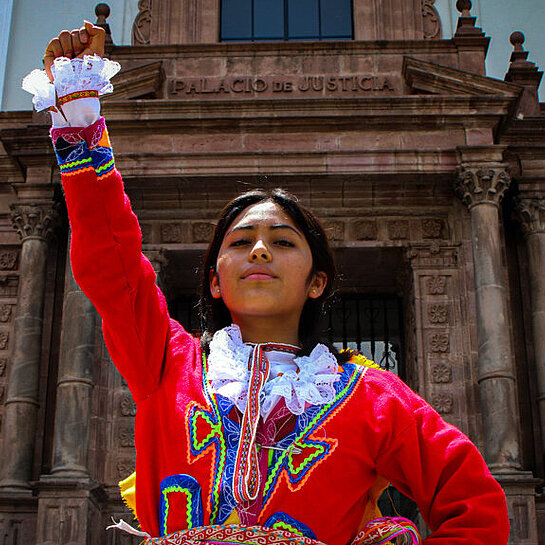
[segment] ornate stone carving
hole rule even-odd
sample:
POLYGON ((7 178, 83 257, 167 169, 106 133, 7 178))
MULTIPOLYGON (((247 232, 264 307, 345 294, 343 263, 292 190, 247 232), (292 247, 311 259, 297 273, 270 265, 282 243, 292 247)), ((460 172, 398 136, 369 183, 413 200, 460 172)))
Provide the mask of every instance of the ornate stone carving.
POLYGON ((339 221, 329 221, 324 223, 324 229, 330 241, 339 241, 344 240, 344 224, 339 221))
POLYGON ((433 276, 427 279, 427 283, 428 293, 431 295, 442 295, 446 293, 447 283, 447 277, 443 276, 433 276))
POLYGON ((450 341, 448 333, 435 333, 430 335, 429 340, 430 347, 432 352, 437 353, 448 353, 450 346, 450 341))
POLYGON ((445 363, 438 363, 440 364, 433 365, 431 369, 431 377, 433 383, 448 383, 452 382, 452 370, 451 366, 445 363))
POLYGON ((538 233, 545 233, 545 196, 533 196, 525 198, 517 197, 515 200, 514 216, 520 223, 523 231, 526 236, 538 233))
POLYGON ((460 167, 458 170, 458 176, 456 186, 456 192, 463 202, 470 208, 480 203, 484 202, 499 205, 504 194, 509 186, 511 179, 505 168, 472 168, 460 167))
POLYGON ((444 228, 444 222, 439 219, 423 219, 422 222, 422 234, 423 238, 427 238, 434 239, 441 238, 444 228))
POLYGON ((441 414, 449 414, 452 412, 454 401, 452 395, 445 393, 435 394, 432 397, 432 406, 441 414))
POLYGON ((438 242, 434 241, 424 246, 411 246, 407 248, 405 255, 410 262, 412 267, 421 267, 425 268, 434 267, 453 267, 457 266, 458 260, 458 251, 456 247, 450 246, 441 246, 438 242))
POLYGON ((401 240, 409 238, 409 222, 406 220, 394 220, 389 222, 388 223, 388 228, 389 238, 393 240, 401 240))
POLYGON ((132 45, 145 45, 150 43, 151 28, 152 14, 151 10, 152 6, 152 0, 139 0, 138 5, 139 12, 138 13, 133 24, 132 33, 132 45))
POLYGON ((183 242, 183 236, 182 225, 178 223, 169 223, 167 224, 162 224, 160 228, 161 234, 161 241, 165 243, 176 243, 183 242))
POLYGON ((376 240, 378 235, 378 230, 376 221, 372 220, 359 220, 354 225, 355 236, 356 240, 376 240))
POLYGON ((18 252, 14 250, 4 251, 0 252, 0 270, 14 270, 16 267, 18 255, 18 252))
POLYGON ((59 207, 58 203, 46 202, 48 203, 31 203, 27 204, 17 203, 10 204, 11 214, 11 218, 14 228, 17 232, 22 240, 31 237, 40 238, 46 240, 52 236, 59 222, 59 207))
POLYGON ((422 0, 421 4, 422 8, 423 25, 424 33, 424 39, 441 39, 442 33, 441 22, 439 14, 435 6, 435 0, 422 0))
POLYGON ((122 416, 129 416, 133 417, 136 416, 136 404, 132 398, 130 394, 123 394, 120 401, 120 412, 122 416))
POLYGON ((0 350, 4 350, 7 349, 9 340, 9 333, 7 332, 2 331, 1 333, 0 331, 0 350))
POLYGON ((430 322, 434 324, 443 324, 447 323, 448 319, 448 311, 446 306, 441 304, 431 304, 428 308, 428 317, 430 322))
POLYGON ((134 429, 130 427, 121 427, 118 434, 119 444, 122 447, 134 447, 135 440, 134 433, 134 429))
POLYGON ((128 458, 124 457, 118 459, 117 464, 118 477, 122 479, 127 477, 134 472, 135 468, 135 460, 132 458, 128 458))
POLYGON ((192 238, 193 242, 198 243, 208 243, 211 238, 214 231, 214 224, 206 222, 197 222, 192 225, 192 238))
POLYGON ((7 365, 7 358, 0 358, 0 377, 1 377, 5 376, 7 365))
POLYGON ((1 304, 0 307, 0 322, 9 322, 11 318, 12 314, 12 305, 6 304, 1 304))

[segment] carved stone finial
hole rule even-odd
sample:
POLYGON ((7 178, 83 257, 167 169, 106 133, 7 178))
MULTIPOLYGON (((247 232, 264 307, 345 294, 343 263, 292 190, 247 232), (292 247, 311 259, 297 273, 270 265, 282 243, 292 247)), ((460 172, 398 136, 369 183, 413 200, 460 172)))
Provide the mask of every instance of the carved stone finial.
POLYGON ((538 233, 545 233, 545 196, 541 196, 521 197, 519 196, 514 199, 514 205, 513 215, 520 223, 522 230, 526 236, 538 233))
POLYGON ((472 4, 471 0, 457 0, 456 5, 457 10, 461 13, 463 17, 470 17, 470 11, 472 7, 472 4))
POLYGON ((113 45, 110 26, 107 22, 107 18, 108 18, 111 12, 109 5, 105 3, 98 3, 95 8, 95 14, 97 18, 96 25, 102 27, 106 31, 105 42, 106 45, 113 45))
POLYGON ((11 213, 11 219, 14 227, 22 240, 23 241, 29 238, 37 238, 46 240, 52 237, 60 221, 59 204, 48 202, 46 203, 14 203, 10 205, 11 213))
POLYGON ((535 63, 528 60, 529 52, 524 50, 523 45, 525 41, 525 37, 522 32, 516 31, 511 34, 510 41, 514 48, 511 54, 509 69, 505 76, 505 80, 520 85, 524 88, 518 107, 517 116, 542 116, 541 111, 538 94, 538 89, 540 85, 543 73, 538 68, 535 63))
POLYGON ((101 24, 106 23, 106 20, 109 16, 111 12, 110 8, 108 4, 102 3, 100 3, 96 5, 95 10, 95 14, 97 17, 97 23, 101 24))
POLYGON ((510 38, 510 42, 514 47, 515 51, 523 51, 523 49, 522 45, 525 41, 525 37, 523 33, 519 31, 516 31, 511 34, 510 38))
POLYGON ((455 189, 457 194, 461 199, 470 209, 477 204, 486 203, 498 206, 510 184, 511 179, 505 168, 494 168, 490 167, 478 168, 472 168, 460 167, 458 171, 457 183, 455 189))

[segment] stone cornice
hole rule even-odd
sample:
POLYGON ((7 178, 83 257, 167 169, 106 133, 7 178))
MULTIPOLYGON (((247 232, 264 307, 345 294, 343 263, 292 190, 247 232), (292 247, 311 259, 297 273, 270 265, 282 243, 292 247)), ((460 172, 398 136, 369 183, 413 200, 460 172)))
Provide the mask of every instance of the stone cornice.
POLYGON ((157 59, 179 58, 181 56, 221 56, 238 55, 251 56, 270 55, 317 54, 321 53, 347 55, 365 53, 382 53, 387 52, 405 54, 408 50, 422 54, 436 53, 445 54, 452 54, 454 60, 457 53, 457 48, 453 42, 448 40, 419 40, 365 41, 345 40, 347 41, 301 42, 223 42, 205 44, 180 44, 158 45, 118 46, 111 47, 111 57, 116 60, 157 59))
POLYGON ((479 96, 486 95, 500 95, 518 98, 523 90, 522 86, 501 81, 477 74, 470 73, 434 63, 411 57, 405 57, 403 64, 403 74, 409 84, 415 89, 438 94, 466 94, 479 96))

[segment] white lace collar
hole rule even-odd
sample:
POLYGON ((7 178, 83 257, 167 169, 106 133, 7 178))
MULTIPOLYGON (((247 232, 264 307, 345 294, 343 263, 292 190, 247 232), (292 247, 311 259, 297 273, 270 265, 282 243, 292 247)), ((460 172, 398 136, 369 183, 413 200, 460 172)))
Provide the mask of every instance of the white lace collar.
MULTIPOLYGON (((335 395, 334 382, 339 381, 337 360, 325 345, 318 344, 309 356, 295 357, 292 364, 287 362, 284 353, 274 366, 275 352, 268 353, 271 369, 277 367, 283 371, 272 379, 273 372, 262 390, 261 415, 266 418, 279 400, 283 397, 287 408, 294 414, 298 415, 303 413, 307 404, 314 405, 321 405, 333 402, 335 395)), ((222 395, 234 403, 240 411, 244 412, 246 406, 249 378, 248 363, 253 347, 243 342, 239 327, 233 324, 215 333, 210 344, 207 375, 211 392, 222 395)))

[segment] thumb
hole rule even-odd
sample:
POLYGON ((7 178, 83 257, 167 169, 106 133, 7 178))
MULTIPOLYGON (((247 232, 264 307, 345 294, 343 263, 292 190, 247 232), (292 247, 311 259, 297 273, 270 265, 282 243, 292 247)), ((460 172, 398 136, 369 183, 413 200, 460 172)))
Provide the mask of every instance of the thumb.
POLYGON ((100 34, 104 32, 104 30, 102 27, 93 25, 92 23, 86 20, 84 20, 84 26, 90 37, 91 36, 95 36, 100 34))

